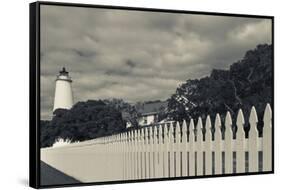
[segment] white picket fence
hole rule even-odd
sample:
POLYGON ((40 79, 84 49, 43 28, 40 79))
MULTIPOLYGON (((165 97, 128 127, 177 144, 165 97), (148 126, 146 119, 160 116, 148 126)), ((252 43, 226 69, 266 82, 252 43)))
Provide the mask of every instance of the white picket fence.
POLYGON ((214 127, 215 129, 213 141, 211 130, 212 126, 210 117, 208 116, 205 123, 205 136, 203 132, 203 126, 201 117, 198 118, 196 128, 193 119, 190 120, 188 128, 185 120, 180 126, 179 122, 148 127, 119 134, 100 138, 80 143, 76 143, 61 147, 41 149, 41 160, 63 172, 83 182, 89 182, 144 179, 177 177, 186 176, 198 176, 240 173, 264 171, 272 171, 272 111, 268 103, 264 112, 262 137, 259 137, 257 127, 258 117, 254 106, 252 107, 249 119, 250 129, 247 139, 245 136, 244 126, 245 122, 242 110, 240 109, 237 115, 236 124, 237 128, 236 139, 233 139, 232 120, 230 113, 228 111, 225 117, 225 124, 224 139, 222 138, 221 119, 219 114, 216 115, 214 127))

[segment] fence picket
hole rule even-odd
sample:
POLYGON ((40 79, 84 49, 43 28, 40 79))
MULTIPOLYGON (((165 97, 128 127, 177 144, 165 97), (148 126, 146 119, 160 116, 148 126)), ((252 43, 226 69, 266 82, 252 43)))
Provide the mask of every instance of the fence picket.
POLYGON ((215 161, 215 174, 222 174, 222 141, 221 126, 221 122, 220 115, 218 114, 216 114, 215 125, 214 143, 215 161))
POLYGON ((154 163, 153 170, 153 177, 155 178, 157 177, 158 165, 158 143, 157 132, 157 128, 155 125, 153 128, 153 151, 154 149, 153 154, 153 165, 154 163))
POLYGON ((146 170, 145 168, 146 172, 145 171, 146 175, 146 179, 150 178, 150 173, 149 169, 150 171, 149 162, 149 158, 150 160, 149 153, 149 138, 148 129, 146 126, 145 131, 145 160, 146 170))
POLYGON ((186 122, 187 121, 183 120, 182 129, 182 139, 181 143, 182 157, 182 176, 188 176, 187 159, 187 151, 188 153, 187 144, 188 146, 187 137, 187 127, 186 122))
POLYGON ((250 125, 250 129, 248 137, 249 141, 248 146, 249 157, 248 161, 249 165, 249 172, 257 172, 258 170, 258 132, 257 127, 258 119, 255 107, 253 106, 251 109, 249 121, 250 125))
POLYGON ((153 138, 152 140, 153 136, 153 127, 151 127, 153 126, 149 127, 149 172, 150 170, 149 174, 150 178, 153 178, 154 176, 153 169, 154 165, 153 160, 154 162, 153 155, 153 138))
POLYGON ((212 128, 211 121, 209 114, 206 119, 205 130, 206 130, 205 137, 204 150, 205 148, 205 175, 211 175, 212 173, 212 139, 211 126, 212 128))
POLYGON ((175 151, 175 163, 176 161, 175 170, 176 171, 175 176, 177 177, 181 176, 181 152, 180 147, 181 135, 180 126, 179 122, 176 123, 175 136, 175 147, 174 145, 175 151))
POLYGON ((194 123, 193 119, 190 120, 189 131, 189 176, 195 176, 195 150, 196 152, 195 147, 195 140, 194 127, 194 123))
POLYGON ((229 110, 226 115, 225 122, 225 138, 224 142, 225 160, 225 173, 229 174, 232 173, 233 173, 233 155, 232 151, 233 143, 232 123, 232 119, 229 110))
POLYGON ((134 130, 133 133, 133 142, 134 140, 133 145, 134 159, 133 158, 134 164, 133 166, 134 170, 134 179, 137 179, 138 178, 137 173, 137 168, 138 164, 137 159, 137 130, 134 130))
POLYGON ((175 154, 174 145, 174 127, 172 122, 170 123, 169 132, 169 140, 170 146, 169 150, 170 148, 169 155, 169 167, 170 165, 169 173, 170 173, 169 177, 175 177, 175 159, 174 152, 175 154))
POLYGON ((132 142, 131 137, 132 139, 131 135, 131 131, 129 131, 128 134, 128 145, 127 143, 128 149, 128 157, 129 155, 128 160, 128 179, 133 179, 132 176, 132 150, 131 146, 132 142))
POLYGON ((236 169, 237 173, 244 173, 245 171, 245 150, 244 146, 245 142, 245 137, 244 124, 245 122, 242 110, 240 109, 239 109, 236 123, 237 127, 236 138, 236 169))
POLYGON ((164 148, 163 152, 164 156, 164 169, 163 167, 164 171, 164 177, 167 177, 165 178, 169 177, 169 161, 168 156, 169 144, 168 129, 166 122, 164 125, 164 136, 163 134, 164 140, 163 138, 164 143, 163 148, 164 148))
POLYGON ((204 152, 203 145, 203 132, 202 130, 203 126, 201 117, 199 117, 197 124, 197 143, 196 141, 197 149, 196 147, 197 151, 197 167, 196 172, 197 170, 197 175, 199 176, 203 175, 203 150, 204 152))
POLYGON ((144 128, 141 128, 141 178, 144 179, 145 177, 145 168, 146 170, 145 161, 145 139, 144 128))
POLYGON ((264 113, 263 122, 264 120, 263 133, 263 138, 262 136, 263 141, 262 145, 263 157, 263 171, 272 171, 272 111, 269 103, 268 105, 267 103, 264 113))
POLYGON ((162 125, 159 125, 158 137, 159 139, 159 143, 158 147, 159 146, 158 150, 159 160, 158 175, 157 177, 159 178, 163 178, 164 177, 163 168, 164 168, 163 157, 164 156, 163 153, 163 138, 162 125))

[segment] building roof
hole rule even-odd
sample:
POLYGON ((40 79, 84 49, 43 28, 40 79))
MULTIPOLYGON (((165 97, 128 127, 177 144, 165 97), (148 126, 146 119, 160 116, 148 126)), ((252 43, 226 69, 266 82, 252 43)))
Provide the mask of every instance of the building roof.
POLYGON ((156 101, 158 102, 145 103, 141 105, 138 109, 139 112, 143 115, 147 115, 156 114, 160 112, 160 111, 164 109, 168 106, 168 102, 166 101, 156 101))

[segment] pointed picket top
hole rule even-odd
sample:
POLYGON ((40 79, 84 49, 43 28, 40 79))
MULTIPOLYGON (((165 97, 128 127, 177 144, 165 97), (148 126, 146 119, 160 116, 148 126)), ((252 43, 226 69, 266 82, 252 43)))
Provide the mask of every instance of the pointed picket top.
POLYGON ((141 140, 141 129, 138 129, 138 142, 141 142, 142 138, 141 140))
MULTIPOLYGON (((111 142, 114 143, 115 143, 115 136, 114 134, 111 138, 111 142)), ((103 144, 104 139, 105 138, 102 138, 100 139, 103 144)))
POLYGON ((242 110, 243 109, 239 109, 239 112, 238 112, 236 124, 240 126, 243 125, 244 125, 245 122, 244 117, 242 110))
POLYGON ((176 127, 176 134, 179 134, 180 132, 180 125, 178 121, 177 120, 176 127))
POLYGON ((193 118, 192 120, 191 118, 189 127, 190 131, 195 129, 194 122, 193 118))
POLYGON ((183 120, 182 127, 182 143, 187 143, 187 125, 185 120, 183 120))
POLYGON ((134 133, 132 129, 130 132, 131 142, 133 142, 134 138, 134 133))
POLYGON ((181 135, 180 126, 179 122, 176 123, 175 136, 176 141, 178 144, 181 140, 181 135))
POLYGON ((197 125, 197 129, 200 129, 203 128, 202 119, 200 116, 198 119, 197 125), (198 128, 198 127, 199 127, 200 128, 198 128))
POLYGON ((189 131, 189 140, 190 142, 194 142, 195 141, 195 137, 194 130, 195 128, 193 119, 190 120, 189 131))
POLYGON ((144 139, 146 145, 147 143, 148 145, 148 138, 149 136, 148 131, 148 127, 145 127, 144 129, 144 133, 145 141, 144 139))
POLYGON ((152 137, 153 137, 153 133, 152 126, 150 126, 149 129, 149 144, 153 144, 152 137))
POLYGON ((232 140, 232 120, 231 115, 229 111, 228 110, 225 118, 225 136, 228 136, 224 138, 230 138, 230 136, 232 140))
POLYGON ((128 135, 128 142, 132 141, 131 140, 131 132, 130 131, 126 132, 128 133, 127 137, 128 135))
POLYGON ((185 134, 186 134, 187 130, 187 127, 186 120, 183 120, 182 127, 182 133, 185 134))
POLYGON ((137 137, 136 135, 137 142, 139 142, 140 136, 140 131, 141 130, 137 129, 137 137))
POLYGON ((174 129, 173 122, 170 122, 170 133, 174 134, 172 133, 174 133, 174 129))
POLYGON ((159 139, 159 144, 162 144, 163 142, 163 136, 162 136, 163 134, 162 129, 162 125, 160 124, 158 129, 159 129, 158 133, 159 139))
POLYGON ((168 128, 166 122, 164 125, 164 135, 166 136, 168 132, 168 128))
MULTIPOLYGON (((115 134, 112 139, 114 144, 116 141, 117 143, 117 139, 115 134)), ((105 137, 102 139, 102 140, 104 144, 105 138, 105 137)))
POLYGON ((123 135, 123 143, 126 143, 127 139, 126 132, 124 132, 123 135))
POLYGON ((198 118, 197 127, 197 138, 198 136, 197 141, 199 141, 203 142, 203 134, 202 127, 203 129, 202 118, 200 117, 198 118))
POLYGON ((249 138, 258 138, 258 132, 257 127, 258 119, 255 107, 253 106, 252 106, 249 119, 250 127, 249 134, 249 138))
POLYGON ((269 103, 267 103, 264 113, 263 121, 266 123, 271 122, 272 118, 272 112, 271 107, 269 103))
POLYGON ((256 124, 258 121, 257 113, 255 108, 256 107, 252 106, 249 119, 250 124, 256 124))
POLYGON ((139 130, 137 128, 135 131, 135 142, 138 143, 139 137, 139 130))
POLYGON ((159 126, 159 136, 162 136, 163 132, 163 128, 161 124, 159 126))
POLYGON ((237 128, 236 137, 237 139, 241 138, 243 139, 245 134, 244 130, 244 126, 245 122, 243 113, 241 109, 240 108, 237 116, 237 122, 236 120, 237 128))
POLYGON ((206 119, 205 128, 206 132, 205 133, 205 141, 207 142, 211 142, 212 140, 212 135, 211 128, 212 126, 210 116, 208 115, 206 119))
POLYGON ((232 120, 231 115, 229 111, 228 110, 226 115, 225 122, 226 127, 227 126, 231 126, 232 124, 232 120))
POLYGON ((153 126, 153 133, 154 135, 152 136, 157 137, 158 129, 157 131, 157 126, 155 126, 157 125, 153 126))
POLYGON ((221 119, 219 114, 217 112, 215 120, 215 131, 218 131, 216 130, 220 131, 221 129, 221 119))
POLYGON ((133 133, 133 138, 135 144, 137 141, 137 130, 134 130, 133 133))
POLYGON ((170 122, 169 133, 170 142, 174 142, 174 131, 173 122, 170 122))
POLYGON ((141 128, 141 137, 143 140, 144 136, 144 128, 141 128))
MULTIPOLYGON (((114 135, 113 140, 113 142, 117 142, 118 141, 117 136, 118 135, 114 135)), ((106 137, 104 137, 103 140, 104 144, 106 141, 106 137)))
POLYGON ((157 139, 158 141, 157 136, 157 132, 158 134, 157 127, 158 126, 153 126, 153 138, 154 144, 158 144, 157 139))
POLYGON ((126 136, 126 140, 128 143, 129 139, 129 132, 127 132, 129 131, 125 132, 126 136))
POLYGON ((138 131, 139 137, 138 138, 140 143, 141 139, 142 133, 141 135, 142 130, 140 128, 138 131))
POLYGON ((206 131, 210 131, 212 125, 211 124, 211 120, 209 114, 206 119, 206 124, 205 125, 206 131))
POLYGON ((145 139, 144 128, 141 128, 141 141, 142 145, 144 145, 145 139))
POLYGON ((168 136, 168 128, 166 122, 164 125, 164 143, 167 144, 165 143, 169 141, 168 136))

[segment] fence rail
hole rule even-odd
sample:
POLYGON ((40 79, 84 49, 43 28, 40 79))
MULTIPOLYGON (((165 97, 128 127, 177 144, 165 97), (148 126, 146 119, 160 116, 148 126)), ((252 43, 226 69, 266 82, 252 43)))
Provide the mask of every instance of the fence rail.
POLYGON ((83 182, 89 182, 142 179, 161 178, 188 176, 196 176, 239 173, 266 171, 272 171, 272 111, 268 103, 264 111, 262 137, 259 137, 257 127, 258 119, 255 107, 252 107, 249 118, 250 129, 246 139, 244 127, 245 123, 243 112, 240 108, 236 121, 237 130, 235 135, 237 139, 233 139, 233 121, 229 112, 226 113, 224 125, 226 130, 222 131, 222 126, 220 114, 216 114, 214 125, 215 132, 212 134, 212 126, 210 116, 206 117, 205 127, 200 116, 195 127, 193 118, 189 121, 189 128, 185 120, 181 125, 177 122, 149 127, 144 128, 132 131, 79 143, 74 143, 63 147, 47 148, 41 149, 41 160, 61 171, 83 182), (224 138, 221 137, 224 132, 224 138))

